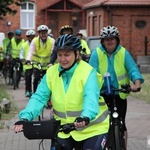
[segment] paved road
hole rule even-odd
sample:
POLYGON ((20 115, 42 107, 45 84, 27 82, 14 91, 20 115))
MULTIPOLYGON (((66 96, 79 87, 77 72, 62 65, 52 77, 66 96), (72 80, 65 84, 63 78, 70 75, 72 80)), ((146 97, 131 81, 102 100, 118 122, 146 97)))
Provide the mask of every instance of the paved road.
MULTIPOLYGON (((148 139, 147 141, 148 138, 150 143, 150 104, 148 104, 142 101, 132 98, 134 97, 129 97, 128 102, 127 122, 128 134, 128 150, 150 150, 150 144, 148 144, 148 139)), ((16 114, 11 120, 5 121, 1 121, 0 119, 0 123, 5 123, 5 128, 0 130, 0 150, 38 150, 38 145, 40 141, 41 140, 30 140, 26 139, 23 135, 23 133, 15 134, 13 130, 12 129, 13 124, 18 120, 18 115, 16 114)), ((19 89, 15 90, 10 86, 6 86, 3 82, 2 78, 0 84, 2 84, 8 91, 12 97, 12 102, 13 100, 19 110, 23 109, 26 105, 28 101, 28 99, 24 97, 24 81, 21 81, 21 83, 19 89)), ((49 150, 50 142, 50 140, 44 140, 44 144, 45 150, 49 150)), ((45 109, 44 111, 44 115, 45 119, 49 117, 49 111, 45 109)))

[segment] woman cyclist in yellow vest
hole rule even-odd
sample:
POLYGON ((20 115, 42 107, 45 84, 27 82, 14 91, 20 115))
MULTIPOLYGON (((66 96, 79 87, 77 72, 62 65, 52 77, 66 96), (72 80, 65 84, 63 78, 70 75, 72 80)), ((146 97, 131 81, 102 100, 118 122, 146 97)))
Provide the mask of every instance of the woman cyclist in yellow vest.
MULTIPOLYGON (((45 66, 41 68, 43 69, 42 72, 43 76, 45 74, 48 67, 49 66, 47 66, 50 60, 50 57, 54 46, 55 40, 49 36, 48 35, 48 27, 45 25, 39 25, 37 29, 39 36, 34 38, 31 43, 30 45, 29 52, 27 58, 27 65, 30 65, 30 61, 33 61, 39 63, 43 66, 45 66)), ((34 74, 35 72, 34 77, 35 75, 34 84, 34 93, 36 89, 39 81, 41 77, 40 76, 41 72, 39 71, 38 66, 36 70, 35 68, 34 74)))
MULTIPOLYGON (((61 124, 72 123, 73 121, 78 130, 71 131, 69 134, 59 133, 58 136, 58 141, 61 145, 65 145, 65 150, 72 150, 76 144, 82 141, 83 143, 83 150, 91 149, 92 150, 102 150, 106 142, 109 125, 108 109, 102 97, 99 97, 100 87, 102 79, 100 74, 96 73, 95 69, 92 68, 89 64, 84 61, 80 60, 80 55, 81 45, 80 41, 76 36, 65 34, 58 38, 56 43, 57 51, 56 49, 58 63, 50 67, 40 83, 35 93, 31 97, 27 106, 24 110, 21 111, 19 116, 21 120, 25 119, 29 121, 33 120, 37 117, 44 106, 47 102, 50 96, 52 101, 54 112, 54 117, 59 120, 61 120, 61 124), (88 125, 85 125, 85 122, 88 122, 88 125)), ((22 130, 22 125, 14 125, 15 132, 18 132, 22 130)))
MULTIPOLYGON (((133 83, 131 87, 132 91, 137 91, 138 88, 141 88, 141 83, 145 82, 144 81, 143 77, 141 75, 135 62, 129 52, 122 46, 120 44, 119 32, 117 28, 113 26, 107 26, 102 29, 100 35, 101 40, 101 44, 92 52, 89 62, 90 65, 94 67, 97 71, 99 73, 103 75, 103 77, 106 72, 109 72, 111 79, 111 86, 115 89, 121 88, 121 85, 130 83, 130 79, 133 83)), ((124 125, 124 129, 126 137, 127 139, 127 131, 125 123, 125 119, 127 108, 127 95, 122 93, 117 93, 115 94, 116 100, 116 104, 118 109, 119 115, 120 116, 122 117, 124 125)), ((112 109, 112 99, 108 98, 108 96, 103 93, 102 94, 103 96, 110 109, 112 109)), ((102 91, 105 90, 105 84, 103 84, 102 91)))
MULTIPOLYGON (((26 33, 26 35, 27 39, 25 43, 23 43, 20 53, 20 59, 24 61, 25 60, 26 60, 29 50, 30 45, 32 40, 35 36, 36 34, 34 30, 28 30, 26 33)), ((23 70, 25 73, 25 95, 26 97, 30 97, 31 95, 31 79, 32 71, 32 67, 33 66, 29 65, 24 64, 23 69, 23 70)))

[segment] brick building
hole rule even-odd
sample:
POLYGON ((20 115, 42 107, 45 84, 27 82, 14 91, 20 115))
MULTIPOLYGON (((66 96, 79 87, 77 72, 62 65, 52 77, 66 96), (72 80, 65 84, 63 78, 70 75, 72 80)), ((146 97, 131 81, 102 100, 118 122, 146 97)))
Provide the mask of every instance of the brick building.
POLYGON ((99 35, 100 31, 100 29, 109 24, 117 27, 120 33, 121 40, 121 44, 122 44, 128 49, 135 59, 136 60, 138 55, 139 56, 150 55, 150 0, 143 0, 145 1, 137 0, 95 0, 87 4, 83 5, 83 8, 86 12, 86 26, 89 37, 91 35, 99 35))
POLYGON ((41 24, 45 24, 51 29, 53 34, 55 38, 59 36, 59 30, 61 26, 66 24, 71 25, 74 29, 74 33, 78 32, 81 29, 86 29, 88 36, 99 36, 101 28, 108 25, 108 24, 116 26, 120 32, 121 42, 131 53, 136 60, 137 56, 141 55, 142 56, 146 55, 150 55, 150 29, 149 31, 150 23, 150 0, 143 0, 145 1, 137 0, 77 0, 33 0, 30 2, 23 3, 21 7, 17 7, 13 4, 12 7, 17 9, 17 14, 13 16, 7 15, 4 19, 0 21, 0 31, 5 33, 9 30, 14 30, 19 28, 25 33, 29 29, 36 29, 41 24))

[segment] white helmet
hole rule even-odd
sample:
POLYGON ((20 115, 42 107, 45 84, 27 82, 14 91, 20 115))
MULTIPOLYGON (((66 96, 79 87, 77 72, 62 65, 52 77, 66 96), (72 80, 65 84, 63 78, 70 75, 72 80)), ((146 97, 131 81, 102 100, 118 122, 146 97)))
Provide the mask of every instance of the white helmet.
POLYGON ((41 31, 48 31, 48 27, 45 25, 42 25, 38 26, 37 30, 38 32, 41 31))
POLYGON ((36 35, 34 34, 36 34, 34 30, 29 30, 26 32, 26 36, 36 35))
POLYGON ((101 30, 100 37, 101 39, 105 38, 114 37, 119 37, 119 32, 117 28, 113 26, 108 25, 110 26, 105 27, 102 29, 101 30))

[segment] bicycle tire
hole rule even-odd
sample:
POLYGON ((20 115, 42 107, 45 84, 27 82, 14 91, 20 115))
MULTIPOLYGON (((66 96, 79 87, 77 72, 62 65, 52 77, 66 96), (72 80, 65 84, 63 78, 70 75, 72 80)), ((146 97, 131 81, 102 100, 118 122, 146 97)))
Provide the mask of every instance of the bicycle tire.
POLYGON ((4 80, 5 78, 5 83, 8 85, 10 82, 10 76, 9 69, 7 68, 5 68, 3 72, 4 80))
POLYGON ((114 138, 115 146, 115 150, 122 150, 121 146, 121 142, 120 129, 119 125, 118 124, 114 126, 114 138))
POLYGON ((15 91, 17 87, 17 72, 18 71, 14 70, 13 75, 13 87, 15 91))
MULTIPOLYGON (((126 146, 125 135, 124 133, 123 126, 121 126, 120 130, 121 144, 122 150, 126 150, 126 146)), ((121 123, 121 125, 122 125, 122 124, 121 123)))
POLYGON ((20 73, 21 72, 17 71, 16 76, 17 76, 17 80, 16 87, 19 88, 20 78, 20 73))

